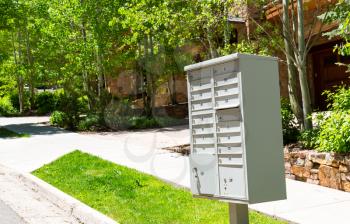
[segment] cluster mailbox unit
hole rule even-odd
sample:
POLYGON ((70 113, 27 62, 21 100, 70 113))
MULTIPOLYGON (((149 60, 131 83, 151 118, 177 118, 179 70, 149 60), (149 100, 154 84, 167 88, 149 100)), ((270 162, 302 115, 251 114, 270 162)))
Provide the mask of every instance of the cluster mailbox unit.
POLYGON ((191 178, 191 190, 195 196, 221 200, 239 204, 247 204, 286 199, 283 157, 279 89, 278 62, 276 58, 242 54, 234 54, 184 67, 188 77, 189 112, 191 135, 191 152, 190 156, 191 178))

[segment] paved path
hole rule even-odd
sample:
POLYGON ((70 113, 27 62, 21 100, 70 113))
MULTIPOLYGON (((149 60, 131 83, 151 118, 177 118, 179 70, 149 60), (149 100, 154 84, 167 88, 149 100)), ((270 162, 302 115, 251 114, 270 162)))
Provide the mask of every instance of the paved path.
MULTIPOLYGON (((164 147, 189 143, 189 132, 186 127, 182 127, 136 132, 124 132, 113 134, 92 134, 84 135, 64 131, 37 123, 47 120, 47 118, 0 118, 0 125, 13 130, 32 134, 32 138, 12 139, 0 139, 0 163, 25 172, 30 172, 59 157, 76 149, 99 156, 110 161, 133 168, 185 187, 189 187, 189 177, 188 158, 161 150, 164 147)), ((297 223, 308 224, 341 224, 350 223, 347 213, 350 207, 350 193, 343 192, 318 186, 295 181, 287 180, 287 188, 288 200, 253 205, 249 207, 261 212, 297 223)))

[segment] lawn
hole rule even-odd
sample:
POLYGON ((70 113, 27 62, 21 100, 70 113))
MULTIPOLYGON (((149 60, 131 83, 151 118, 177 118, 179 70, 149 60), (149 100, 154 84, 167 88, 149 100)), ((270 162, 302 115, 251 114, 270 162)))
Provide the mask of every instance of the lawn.
MULTIPOLYGON (((152 176, 141 173, 135 170, 120 166, 79 151, 75 151, 33 172, 33 174, 63 191, 78 199, 122 224, 183 224, 203 223, 208 224, 213 223, 217 224, 224 223, 228 223, 228 208, 227 203, 202 199, 196 199, 192 197, 190 192, 184 189, 180 189, 163 182, 152 176)), ((250 219, 252 224, 279 224, 284 222, 278 221, 255 212, 250 212, 250 219)))
POLYGON ((4 128, 0 128, 0 138, 17 138, 30 137, 30 135, 28 134, 17 133, 10 130, 4 128))

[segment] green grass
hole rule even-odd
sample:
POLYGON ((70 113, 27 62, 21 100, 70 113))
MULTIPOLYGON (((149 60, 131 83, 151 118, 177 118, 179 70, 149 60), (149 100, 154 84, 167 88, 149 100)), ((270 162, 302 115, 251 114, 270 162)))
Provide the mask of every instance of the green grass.
MULTIPOLYGON (((187 224, 200 223, 207 224, 216 223, 214 224, 228 223, 228 208, 227 203, 223 203, 216 201, 201 199, 194 199, 188 190, 176 188, 153 177, 128 168, 111 163, 94 156, 77 151, 75 151, 33 172, 33 174, 63 191, 78 199, 122 224, 178 224, 182 223, 187 224)), ((255 212, 250 212, 250 219, 252 224, 279 224, 284 222, 278 221, 255 212)))
POLYGON ((4 128, 0 128, 0 138, 17 138, 30 137, 30 135, 29 134, 19 133, 14 132, 10 130, 4 128))

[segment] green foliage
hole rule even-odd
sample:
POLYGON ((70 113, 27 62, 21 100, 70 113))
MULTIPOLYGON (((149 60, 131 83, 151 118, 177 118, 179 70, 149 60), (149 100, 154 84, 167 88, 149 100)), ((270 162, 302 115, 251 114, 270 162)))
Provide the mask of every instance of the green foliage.
POLYGON ((63 128, 67 128, 69 126, 68 121, 68 117, 66 113, 64 112, 59 111, 55 111, 51 114, 50 119, 50 124, 54 126, 62 127, 63 128))
POLYGON ((350 90, 348 87, 344 86, 340 86, 339 88, 334 91, 326 91, 322 94, 327 96, 327 102, 329 103, 328 107, 330 110, 341 111, 350 110, 350 90))
POLYGON ((319 127, 316 127, 311 130, 304 130, 304 131, 300 133, 299 140, 303 147, 307 149, 314 149, 318 148, 319 144, 319 139, 320 131, 319 127))
MULTIPOLYGON (((158 179, 153 176, 142 173, 132 169, 111 163, 102 159, 79 151, 75 151, 62 157, 50 164, 46 165, 39 169, 33 172, 33 174, 79 200, 122 224, 157 224, 172 223, 174 224, 227 223, 229 219, 227 203, 211 200, 193 198, 191 194, 188 190, 175 187, 158 179)), ((285 222, 275 220, 255 212, 251 211, 249 217, 251 224, 281 224, 285 222)))
POLYGON ((327 91, 324 93, 327 97, 327 101, 329 102, 329 109, 333 111, 318 118, 319 133, 318 138, 316 142, 318 145, 318 151, 336 152, 341 153, 350 152, 350 93, 350 89, 344 86, 340 86, 337 90, 333 92, 327 91))
POLYGON ((98 130, 101 126, 101 121, 99 116, 98 115, 90 114, 80 120, 77 129, 80 131, 93 131, 98 130))
POLYGON ((337 22, 338 26, 338 27, 329 32, 328 31, 325 35, 329 37, 330 38, 340 37, 346 42, 335 46, 335 48, 339 54, 344 56, 349 55, 350 55, 350 20, 350 1, 348 0, 340 0, 330 11, 326 13, 319 17, 326 23, 332 24, 337 22))
POLYGON ((350 152, 350 111, 348 110, 346 111, 336 111, 332 112, 329 116, 322 121, 320 125, 319 142, 319 146, 318 150, 321 151, 344 153, 350 152))
POLYGON ((36 95, 35 100, 35 108, 37 109, 37 113, 40 115, 45 115, 57 110, 58 104, 58 94, 56 94, 52 92, 44 91, 46 92, 42 92, 36 95))
POLYGON ((297 129, 297 124, 295 120, 295 117, 291 109, 290 102, 286 99, 282 99, 281 102, 281 109, 282 123, 283 139, 283 143, 286 144, 293 143, 297 142, 298 137, 300 133, 298 127, 297 129))
POLYGON ((3 96, 5 97, 0 97, 0 116, 12 116, 17 114, 17 111, 12 104, 12 103, 9 96, 3 96))

